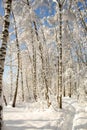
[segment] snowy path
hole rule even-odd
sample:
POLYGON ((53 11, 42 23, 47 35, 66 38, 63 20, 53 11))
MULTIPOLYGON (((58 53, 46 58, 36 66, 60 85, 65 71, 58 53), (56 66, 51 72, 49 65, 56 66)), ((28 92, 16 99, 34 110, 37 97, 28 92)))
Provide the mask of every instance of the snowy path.
POLYGON ((73 129, 71 130, 87 130, 87 101, 85 105, 84 102, 82 105, 78 105, 78 108, 76 108, 76 112, 73 123, 73 129))
POLYGON ((63 115, 65 118, 64 117, 65 121, 63 123, 62 127, 61 125, 61 130, 72 130, 73 122, 73 121, 75 114, 76 110, 75 110, 74 106, 76 103, 77 102, 72 100, 70 101, 69 102, 70 98, 69 100, 67 99, 66 98, 63 102, 64 107, 65 107, 63 111, 63 114, 65 115, 63 115), (66 101, 68 100, 68 102, 66 101))
MULTIPOLYGON (((71 129, 76 130, 81 130, 79 129, 75 129, 76 127, 73 127, 73 118, 76 123, 76 119, 74 118, 76 113, 75 107, 77 103, 75 102, 77 101, 67 98, 66 97, 63 101, 63 109, 61 110, 58 109, 54 106, 49 109, 39 109, 38 104, 36 107, 36 104, 33 104, 33 108, 31 104, 30 103, 28 109, 25 108, 27 107, 21 106, 20 106, 16 108, 14 108, 8 107, 4 109, 4 118, 6 125, 9 129, 10 130, 73 130, 71 129), (37 109, 34 108, 37 107, 37 109)), ((87 129, 81 129, 83 130, 87 130, 87 129)), ((74 125, 75 126, 75 122, 74 125)))
MULTIPOLYGON (((8 109, 10 110, 6 109, 4 115, 5 113, 4 117, 5 115, 5 122, 10 129, 11 130, 57 130, 57 123, 58 117, 57 113, 53 113, 53 112, 49 110, 45 110, 44 112, 42 111, 38 111, 36 110, 35 112, 33 111, 30 112, 29 110, 29 112, 25 110, 24 111, 21 107, 21 110, 18 110, 18 108, 12 109, 14 108, 10 108, 8 109), (9 120, 8 118, 9 116, 9 120)), ((59 114, 59 118, 60 120, 61 113, 59 113, 60 115, 59 114)))

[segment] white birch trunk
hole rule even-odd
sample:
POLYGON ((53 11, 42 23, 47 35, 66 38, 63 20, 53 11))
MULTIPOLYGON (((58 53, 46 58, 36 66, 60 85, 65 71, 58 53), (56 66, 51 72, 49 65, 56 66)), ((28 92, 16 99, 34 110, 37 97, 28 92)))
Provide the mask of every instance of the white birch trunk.
POLYGON ((5 11, 4 22, 2 34, 2 45, 0 49, 0 130, 2 130, 3 126, 2 112, 3 112, 2 97, 2 92, 3 88, 2 81, 4 69, 5 58, 6 56, 7 42, 9 34, 9 30, 8 32, 10 21, 9 17, 10 17, 11 8, 12 0, 6 0, 5 5, 5 11))

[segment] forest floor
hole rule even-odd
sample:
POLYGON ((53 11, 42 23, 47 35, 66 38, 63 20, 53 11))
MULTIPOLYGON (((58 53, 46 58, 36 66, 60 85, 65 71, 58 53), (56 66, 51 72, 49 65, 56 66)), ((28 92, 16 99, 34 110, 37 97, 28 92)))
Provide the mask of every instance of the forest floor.
POLYGON ((22 104, 16 106, 18 107, 13 108, 9 105, 6 107, 4 107, 4 115, 3 113, 4 118, 4 122, 6 125, 4 126, 4 130, 87 130, 87 104, 85 103, 80 104, 74 99, 66 97, 66 98, 63 99, 63 109, 61 110, 57 108, 57 104, 53 103, 52 105, 49 109, 45 107, 47 106, 46 105, 44 101, 35 103, 25 103, 21 105, 22 104))

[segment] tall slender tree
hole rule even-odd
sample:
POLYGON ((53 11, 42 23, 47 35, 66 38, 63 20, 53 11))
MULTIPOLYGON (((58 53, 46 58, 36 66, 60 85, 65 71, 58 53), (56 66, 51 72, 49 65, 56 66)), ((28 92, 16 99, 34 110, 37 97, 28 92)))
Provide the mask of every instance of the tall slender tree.
POLYGON ((18 61, 17 72, 16 85, 16 87, 13 100, 12 107, 15 107, 16 103, 16 100, 18 91, 18 87, 19 75, 20 71, 19 73, 20 67, 20 49, 19 45, 18 34, 17 30, 16 21, 13 11, 12 12, 12 13, 14 21, 15 27, 14 26, 15 30, 16 39, 17 53, 17 59, 18 61))
POLYGON ((59 9, 59 108, 62 108, 62 24, 63 26, 62 13, 63 5, 65 1, 66 0, 57 0, 58 5, 59 9))
POLYGON ((2 130, 3 126, 2 112, 3 108, 2 101, 2 91, 3 87, 2 83, 4 68, 5 59, 6 55, 7 44, 9 33, 9 29, 8 31, 10 23, 10 18, 9 20, 10 16, 11 8, 12 0, 6 0, 5 3, 5 11, 4 22, 2 34, 2 44, 0 50, 0 130, 2 130))

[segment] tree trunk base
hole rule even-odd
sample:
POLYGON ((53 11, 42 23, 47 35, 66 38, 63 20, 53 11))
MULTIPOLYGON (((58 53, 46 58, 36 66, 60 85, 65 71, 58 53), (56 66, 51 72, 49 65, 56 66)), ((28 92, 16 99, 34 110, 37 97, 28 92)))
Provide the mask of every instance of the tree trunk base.
POLYGON ((71 99, 71 94, 70 93, 68 94, 71 99))
POLYGON ((57 95, 58 106, 61 110, 62 108, 62 95, 58 96, 57 95))

